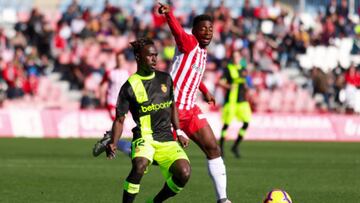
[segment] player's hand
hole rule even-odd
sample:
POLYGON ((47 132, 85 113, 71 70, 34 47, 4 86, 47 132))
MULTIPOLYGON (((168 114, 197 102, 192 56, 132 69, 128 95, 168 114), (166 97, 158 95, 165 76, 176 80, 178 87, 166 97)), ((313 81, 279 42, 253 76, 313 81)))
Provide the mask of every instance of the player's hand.
POLYGON ((188 147, 189 143, 189 140, 185 134, 181 129, 177 129, 179 130, 176 130, 178 141, 183 148, 184 148, 188 147))
POLYGON ((205 101, 209 104, 211 105, 215 105, 216 104, 215 97, 209 92, 208 92, 203 96, 205 97, 205 101))
POLYGON ((167 5, 161 4, 163 3, 158 2, 160 6, 158 9, 158 12, 161 14, 165 14, 170 12, 170 7, 167 5))
POLYGON ((111 142, 108 146, 107 144, 106 151, 106 155, 108 159, 112 159, 115 158, 116 154, 116 150, 117 150, 116 144, 112 143, 111 142))

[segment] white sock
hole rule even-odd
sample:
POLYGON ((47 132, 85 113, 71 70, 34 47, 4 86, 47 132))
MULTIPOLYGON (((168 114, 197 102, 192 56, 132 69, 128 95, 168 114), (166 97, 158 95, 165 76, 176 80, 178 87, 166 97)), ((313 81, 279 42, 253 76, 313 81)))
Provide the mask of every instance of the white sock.
POLYGON ((209 174, 211 177, 213 181, 213 183, 215 187, 217 198, 217 200, 227 198, 226 189, 227 182, 226 171, 224 163, 222 157, 219 157, 214 159, 208 160, 208 168, 209 174))

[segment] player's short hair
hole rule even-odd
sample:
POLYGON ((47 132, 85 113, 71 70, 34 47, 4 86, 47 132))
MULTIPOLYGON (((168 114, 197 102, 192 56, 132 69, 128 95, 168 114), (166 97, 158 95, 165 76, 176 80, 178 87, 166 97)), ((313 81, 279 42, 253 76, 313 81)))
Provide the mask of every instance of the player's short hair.
POLYGON ((134 55, 136 55, 140 53, 144 46, 145 47, 147 45, 154 45, 154 43, 152 39, 148 38, 139 38, 138 40, 131 42, 130 43, 133 48, 134 55))
POLYGON ((203 15, 199 15, 194 18, 193 23, 193 27, 197 26, 200 22, 204 21, 208 21, 213 22, 213 17, 209 15, 205 14, 201 14, 203 15))

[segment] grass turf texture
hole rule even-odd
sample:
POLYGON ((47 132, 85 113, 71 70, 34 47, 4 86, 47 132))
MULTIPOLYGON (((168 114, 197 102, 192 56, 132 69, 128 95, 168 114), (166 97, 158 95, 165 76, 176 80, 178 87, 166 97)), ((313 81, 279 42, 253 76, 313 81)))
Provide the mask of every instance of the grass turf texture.
MULTIPOLYGON (((228 181, 228 194, 233 203, 260 203, 267 192, 273 188, 283 188, 289 193, 295 203, 317 203, 321 202, 334 203, 358 203, 360 198, 360 143, 312 143, 290 142, 253 142, 247 141, 242 144, 242 152, 243 158, 239 160, 234 158, 230 152, 230 142, 226 143, 226 152, 225 162, 227 167, 228 181)), ((120 152, 115 160, 106 160, 104 156, 93 158, 91 154, 92 147, 96 140, 88 139, 4 139, 0 140, 0 202, 38 202, 120 202, 122 191, 122 184, 130 169, 129 159, 120 152)), ((215 202, 215 196, 209 176, 207 175, 206 162, 203 154, 196 145, 192 142, 187 152, 191 161, 192 169, 192 175, 187 187, 178 195, 167 202, 215 202)), ((157 167, 152 165, 148 174, 143 177, 140 192, 135 202, 143 202, 158 192, 163 185, 164 181, 157 167)))

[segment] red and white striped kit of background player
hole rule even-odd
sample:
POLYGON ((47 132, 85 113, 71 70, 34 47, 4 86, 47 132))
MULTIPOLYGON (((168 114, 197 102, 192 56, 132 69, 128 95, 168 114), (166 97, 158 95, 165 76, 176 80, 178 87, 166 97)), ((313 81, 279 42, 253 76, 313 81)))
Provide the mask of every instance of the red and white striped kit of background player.
POLYGON ((175 94, 175 100, 177 105, 180 110, 188 110, 194 107, 196 98, 196 92, 199 87, 201 91, 206 88, 201 81, 205 70, 207 57, 207 50, 199 47, 199 44, 195 37, 191 34, 187 34, 183 29, 176 21, 172 14, 168 14, 168 25, 172 28, 172 32, 176 41, 177 46, 170 75, 172 76, 174 82, 175 94))

